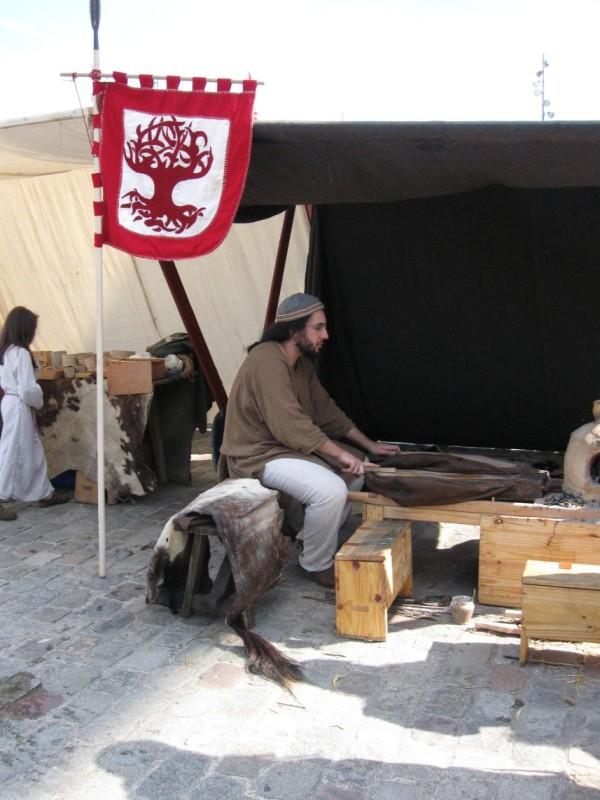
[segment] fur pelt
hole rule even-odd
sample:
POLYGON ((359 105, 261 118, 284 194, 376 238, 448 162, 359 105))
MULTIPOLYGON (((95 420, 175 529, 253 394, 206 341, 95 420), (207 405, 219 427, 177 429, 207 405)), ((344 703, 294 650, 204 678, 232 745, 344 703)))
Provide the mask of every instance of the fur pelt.
POLYGON ((211 533, 221 540, 231 567, 233 590, 219 598, 216 611, 226 617, 227 622, 243 640, 248 657, 247 668, 285 685, 301 677, 300 669, 274 646, 262 637, 248 629, 243 612, 278 580, 281 564, 281 527, 283 514, 277 503, 277 492, 266 488, 254 479, 225 480, 201 495, 167 521, 155 546, 147 572, 146 591, 146 602, 166 604, 175 612, 181 604, 190 559, 193 525, 208 520, 215 526, 202 529, 209 539, 211 533))

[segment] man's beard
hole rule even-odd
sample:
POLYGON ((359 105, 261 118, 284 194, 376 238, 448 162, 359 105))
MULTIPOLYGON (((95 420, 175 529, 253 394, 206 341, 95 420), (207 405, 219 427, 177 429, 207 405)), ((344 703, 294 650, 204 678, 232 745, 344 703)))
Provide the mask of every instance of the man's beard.
POLYGON ((297 347, 301 354, 309 359, 314 362, 318 359, 319 354, 313 345, 304 338, 300 338, 297 342, 297 347))

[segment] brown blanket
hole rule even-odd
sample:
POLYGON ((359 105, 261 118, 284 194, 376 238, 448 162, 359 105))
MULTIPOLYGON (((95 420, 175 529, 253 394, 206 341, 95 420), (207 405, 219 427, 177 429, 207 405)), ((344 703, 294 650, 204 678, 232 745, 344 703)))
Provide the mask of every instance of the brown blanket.
POLYGON ((530 502, 542 496, 549 487, 549 472, 536 469, 528 464, 479 456, 424 452, 407 452, 392 456, 381 462, 381 467, 394 467, 396 472, 387 474, 374 472, 366 474, 365 484, 368 489, 390 498, 402 506, 421 506, 440 505, 480 499, 494 499, 518 502, 530 502))

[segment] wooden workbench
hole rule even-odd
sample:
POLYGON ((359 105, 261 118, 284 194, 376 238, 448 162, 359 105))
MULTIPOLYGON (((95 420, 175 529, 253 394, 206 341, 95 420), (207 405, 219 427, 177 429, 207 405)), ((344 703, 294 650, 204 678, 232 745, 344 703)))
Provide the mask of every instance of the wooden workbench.
POLYGON ((388 519, 474 525, 480 528, 478 599, 482 604, 516 607, 521 606, 521 579, 526 561, 532 559, 547 561, 567 561, 600 565, 600 512, 599 508, 554 506, 532 503, 513 503, 504 501, 482 500, 435 506, 401 506, 389 498, 370 492, 349 492, 349 500, 362 503, 364 520, 379 520, 388 519))

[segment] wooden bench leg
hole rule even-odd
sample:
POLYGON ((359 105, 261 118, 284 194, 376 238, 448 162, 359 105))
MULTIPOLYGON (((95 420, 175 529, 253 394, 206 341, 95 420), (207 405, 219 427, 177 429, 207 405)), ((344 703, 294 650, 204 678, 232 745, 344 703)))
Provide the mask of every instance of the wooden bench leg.
POLYGON ((202 595, 196 595, 193 601, 193 610, 199 613, 217 614, 219 602, 234 590, 234 585, 229 557, 225 556, 221 564, 211 590, 208 594, 202 595))
POLYGON ((526 630, 522 625, 521 629, 520 642, 520 653, 519 662, 522 667, 525 664, 528 658, 529 641, 529 637, 527 635, 526 630))
POLYGON ((157 399, 155 394, 151 401, 147 425, 151 443, 158 482, 162 484, 167 482, 168 478, 164 446, 160 429, 160 424, 157 399))
POLYGON ((198 534, 193 534, 192 548, 188 570, 182 608, 179 614, 185 618, 190 616, 192 612, 192 604, 193 598, 199 578, 199 567, 204 561, 208 543, 206 535, 198 534))

